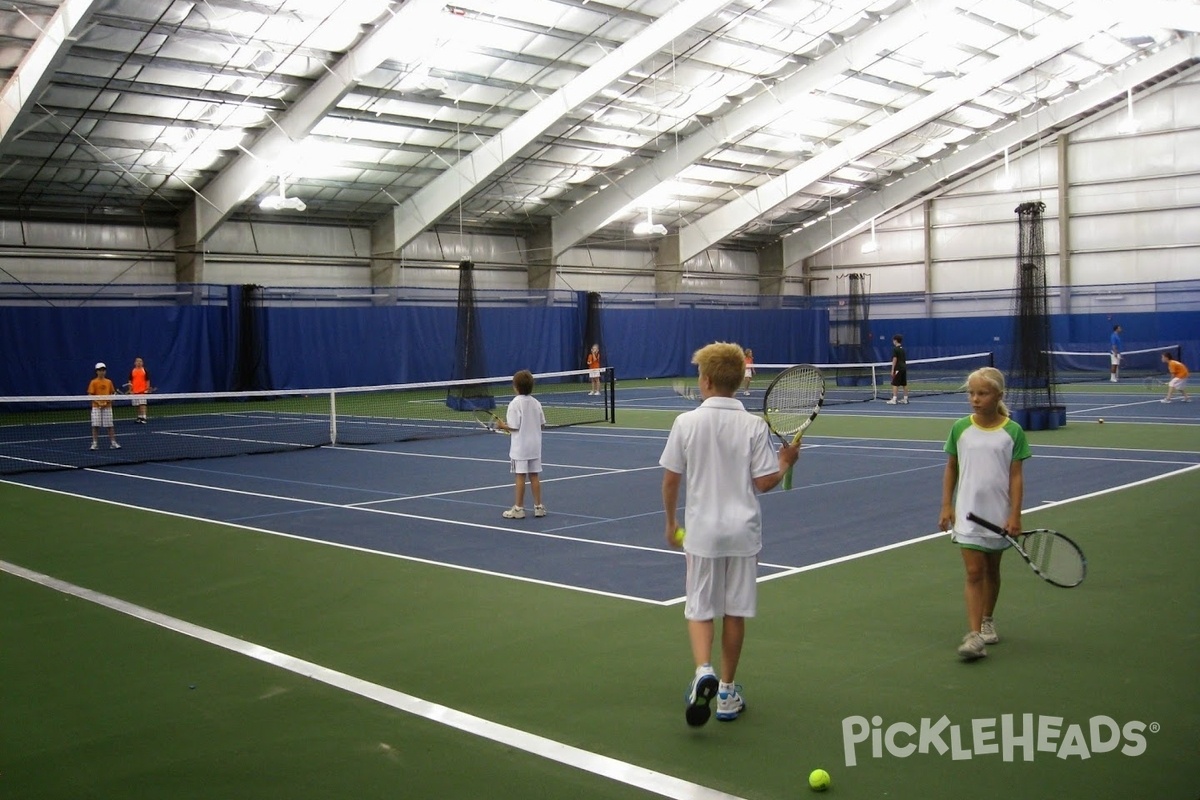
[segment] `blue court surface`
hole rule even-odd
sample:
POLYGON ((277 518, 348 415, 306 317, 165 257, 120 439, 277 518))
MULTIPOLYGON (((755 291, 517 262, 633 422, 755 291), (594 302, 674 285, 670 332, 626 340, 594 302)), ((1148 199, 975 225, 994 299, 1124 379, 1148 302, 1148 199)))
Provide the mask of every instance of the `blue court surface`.
MULTIPOLYGON (((19 475, 16 482, 141 508, 417 560, 654 603, 678 602, 682 593, 684 557, 664 544, 658 460, 666 432, 593 425, 547 431, 545 438, 543 488, 548 517, 534 519, 528 487, 526 520, 505 520, 500 515, 514 499, 505 437, 487 434, 389 445, 320 448, 276 454, 227 457, 19 475)), ((821 436, 819 419, 806 439, 792 492, 777 490, 761 497, 765 522, 760 578, 780 577, 830 562, 936 535, 944 457, 940 441, 877 440, 821 436)), ((1168 474, 1200 463, 1200 453, 1037 445, 1026 467, 1025 509, 1030 511, 1168 474)), ((1116 420, 1186 424, 1200 419, 1200 403, 1160 404, 1158 395, 1133 386, 1127 394, 1072 394, 1067 398, 1069 418, 1081 424, 1102 416, 1116 420)), ((949 421, 967 412, 961 395, 915 398, 908 406, 890 406, 880 401, 831 407, 823 413, 853 418, 868 415, 935 418, 949 421)), ((619 392, 621 408, 682 410, 695 405, 665 390, 634 385, 619 392)), ((752 408, 758 397, 741 398, 752 408)))

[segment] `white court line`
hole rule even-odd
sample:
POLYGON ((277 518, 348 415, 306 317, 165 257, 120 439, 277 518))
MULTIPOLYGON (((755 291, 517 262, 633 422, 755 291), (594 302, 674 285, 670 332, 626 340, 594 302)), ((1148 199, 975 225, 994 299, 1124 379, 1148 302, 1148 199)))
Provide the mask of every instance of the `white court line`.
POLYGON ((410 695, 309 661, 173 617, 0 560, 0 569, 9 574, 169 630, 262 662, 435 723, 620 783, 679 800, 740 800, 736 796, 534 734, 410 695))
MULTIPOLYGON (((948 536, 948 532, 938 532, 917 537, 911 539, 801 567, 759 578, 759 583, 786 577, 820 568, 845 562, 910 545, 948 536)), ((1181 469, 1129 483, 1057 501, 1048 501, 1037 507, 1022 510, 1022 515, 1101 496, 1184 474, 1191 471, 1200 470, 1200 464, 1194 464, 1181 469)), ((674 603, 682 602, 684 598, 675 598, 674 603)))
MULTIPOLYGON (((555 588, 563 589, 610 598, 660 606, 666 603, 651 599, 522 576, 415 556, 342 543, 325 539, 319 539, 233 522, 218 520, 159 509, 153 509, 98 497, 6 480, 0 480, 4 484, 110 505, 142 512, 226 527, 279 537, 318 546, 329 546, 421 564, 555 588)), ((580 542, 599 544, 593 540, 580 540, 580 542)), ((511 529, 498 528, 510 532, 518 532, 511 529)), ((373 513, 388 513, 383 512, 365 509, 373 513)), ((656 550, 661 553, 670 551, 656 550)), ((121 473, 107 473, 117 475, 121 473)))

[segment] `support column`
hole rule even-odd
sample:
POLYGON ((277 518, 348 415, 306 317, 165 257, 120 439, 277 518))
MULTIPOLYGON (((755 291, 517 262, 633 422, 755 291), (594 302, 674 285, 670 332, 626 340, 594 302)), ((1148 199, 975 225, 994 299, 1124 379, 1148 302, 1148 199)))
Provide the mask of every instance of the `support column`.
POLYGON ((655 251, 655 291, 660 294, 676 294, 681 292, 683 288, 683 266, 680 262, 680 242, 678 233, 669 233, 661 238, 655 251))
POLYGON ((1072 305, 1071 289, 1072 283, 1071 277, 1070 194, 1069 161, 1069 134, 1062 134, 1056 139, 1058 164, 1058 224, 1059 282, 1061 287, 1060 312, 1066 314, 1070 314, 1072 305))
POLYGON ((394 246, 394 227, 391 216, 389 215, 372 226, 370 248, 370 271, 372 287, 384 288, 402 285, 402 280, 394 246))
POLYGON ((933 277, 932 273, 933 267, 932 244, 932 200, 927 199, 922 203, 923 217, 923 247, 924 293, 925 311, 927 319, 932 316, 933 277))
MULTIPOLYGON (((784 293, 784 274, 785 270, 783 246, 782 240, 778 240, 759 252, 758 257, 759 281, 759 291, 760 299, 782 297, 784 293)), ((778 303, 772 304, 777 307, 778 303)))
POLYGON ((552 222, 536 225, 528 240, 527 264, 528 288, 539 290, 554 290, 556 281, 557 265, 553 255, 552 234, 552 222))
POLYGON ((203 243, 197 241, 196 233, 197 228, 194 209, 189 213, 180 214, 175 236, 175 268, 176 282, 183 284, 199 284, 205 282, 204 271, 204 254, 203 243))

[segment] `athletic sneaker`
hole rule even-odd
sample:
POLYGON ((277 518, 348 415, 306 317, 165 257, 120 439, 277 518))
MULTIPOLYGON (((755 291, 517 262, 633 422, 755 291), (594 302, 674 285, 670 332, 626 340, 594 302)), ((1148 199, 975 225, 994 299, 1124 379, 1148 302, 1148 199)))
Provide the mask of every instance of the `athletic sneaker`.
POLYGON ((534 517, 545 517, 547 513, 545 506, 539 504, 534 506, 534 517))
POLYGON ((984 644, 989 645, 998 643, 1000 639, 996 630, 994 621, 992 617, 984 617, 981 624, 980 634, 984 644))
POLYGON ((1169 403, 1172 402, 1168 399, 1165 398, 1160 401, 1162 403, 1169 403))
POLYGON ((98 444, 94 442, 93 442, 90 447, 89 449, 94 451, 98 449, 98 444))
POLYGON ((503 517, 509 519, 522 519, 526 517, 525 510, 521 507, 515 505, 501 514, 503 517))
POLYGON ((900 404, 908 404, 910 400, 906 397, 905 397, 900 400, 900 404))
POLYGON ((140 424, 144 424, 148 423, 146 418, 138 417, 136 421, 140 424))
POLYGON ((719 680, 709 667, 707 672, 698 672, 694 677, 685 696, 685 700, 687 704, 685 717, 688 725, 694 727, 702 726, 707 722, 711 714, 710 705, 711 700, 718 694, 719 680))
POLYGON ((741 685, 734 685, 727 691, 719 691, 717 697, 718 701, 716 714, 716 718, 720 721, 731 721, 737 719, 741 713, 746 710, 746 704, 740 693, 741 685))
POLYGON ((897 404, 897 402, 896 398, 892 398, 887 401, 886 400, 886 404, 893 405, 897 404))
POLYGON ((971 631, 964 636, 962 642, 957 649, 958 654, 964 661, 972 661, 986 657, 987 654, 983 638, 980 633, 971 631))
POLYGON ((114 441, 110 443, 110 449, 120 449, 121 445, 114 441))

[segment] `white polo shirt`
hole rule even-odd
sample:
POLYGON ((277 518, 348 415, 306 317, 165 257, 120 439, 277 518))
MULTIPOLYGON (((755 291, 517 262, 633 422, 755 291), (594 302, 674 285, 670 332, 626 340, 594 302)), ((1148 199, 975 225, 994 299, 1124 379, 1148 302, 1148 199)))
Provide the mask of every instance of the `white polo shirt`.
POLYGON ((734 398, 709 397, 699 408, 679 415, 674 422, 660 460, 661 467, 685 476, 685 525, 687 533, 683 548, 689 553, 703 557, 752 556, 760 552, 762 544, 761 510, 753 479, 775 473, 779 468, 766 420, 746 411, 741 402, 734 398))
POLYGON ((542 428, 546 422, 543 409, 539 401, 531 395, 517 395, 507 406, 506 423, 513 431, 511 437, 509 458, 513 460, 541 459, 542 455, 542 428))

